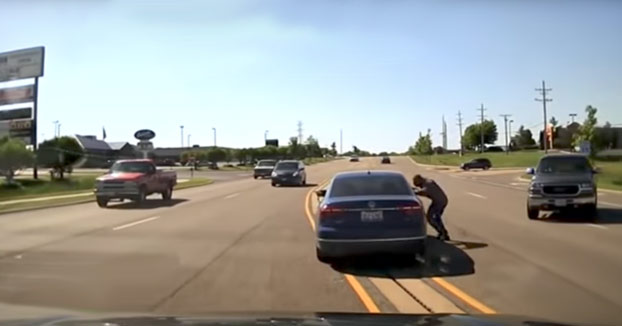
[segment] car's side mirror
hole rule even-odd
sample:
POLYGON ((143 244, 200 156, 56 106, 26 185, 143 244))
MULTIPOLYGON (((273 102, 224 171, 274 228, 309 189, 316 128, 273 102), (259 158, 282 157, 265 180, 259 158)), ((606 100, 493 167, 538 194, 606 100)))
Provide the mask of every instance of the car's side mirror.
POLYGON ((306 169, 303 167, 302 167, 298 170, 303 171, 306 169))
POLYGON ((326 195, 326 189, 320 189, 315 192, 318 198, 319 199, 324 198, 326 195))
POLYGON ((532 167, 528 168, 527 168, 525 172, 526 174, 530 175, 534 175, 535 173, 535 172, 534 168, 530 168, 532 167))

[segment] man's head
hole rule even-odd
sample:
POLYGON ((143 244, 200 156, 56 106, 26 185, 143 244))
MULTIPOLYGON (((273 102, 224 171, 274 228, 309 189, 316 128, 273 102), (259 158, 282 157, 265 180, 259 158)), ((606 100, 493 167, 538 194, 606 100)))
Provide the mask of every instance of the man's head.
POLYGON ((426 179, 422 176, 420 174, 416 174, 413 178, 413 184, 418 187, 421 187, 424 183, 426 179))

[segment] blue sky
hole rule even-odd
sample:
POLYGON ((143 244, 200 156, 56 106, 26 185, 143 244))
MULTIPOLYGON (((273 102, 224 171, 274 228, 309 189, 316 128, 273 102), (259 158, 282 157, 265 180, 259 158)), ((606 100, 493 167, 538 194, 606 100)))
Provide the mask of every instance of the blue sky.
POLYGON ((441 116, 447 119, 450 148, 458 145, 457 111, 462 110, 465 124, 475 123, 480 102, 488 108, 486 117, 493 118, 502 132, 502 113, 512 114, 515 130, 520 125, 541 129, 542 111, 534 90, 544 78, 553 90, 549 113, 565 124, 570 112, 578 113, 581 121, 586 104, 599 107, 599 120, 622 125, 622 2, 614 1, 291 1, 2 1, 0 52, 41 45, 46 47, 45 76, 40 79, 39 136, 52 137, 55 119, 60 121, 62 134, 97 134, 99 138, 104 125, 110 141, 133 140, 135 130, 148 127, 156 132, 155 146, 180 146, 180 125, 184 125, 193 144, 212 145, 212 127, 217 127, 218 145, 237 147, 262 145, 265 130, 283 143, 296 134, 297 121, 303 121, 304 136, 315 135, 323 146, 339 140, 339 129, 344 129, 344 151, 355 145, 362 149, 403 151, 430 127, 435 145, 440 143, 441 116))

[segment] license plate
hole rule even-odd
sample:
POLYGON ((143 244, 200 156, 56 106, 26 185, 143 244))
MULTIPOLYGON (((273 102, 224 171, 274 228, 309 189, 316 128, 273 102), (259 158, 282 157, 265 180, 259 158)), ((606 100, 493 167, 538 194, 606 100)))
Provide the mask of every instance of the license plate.
POLYGON ((361 214, 361 221, 364 222, 378 222, 383 220, 383 212, 381 211, 362 211, 361 214))
POLYGON ((556 199, 555 202, 555 206, 565 206, 567 205, 567 201, 564 199, 556 199))

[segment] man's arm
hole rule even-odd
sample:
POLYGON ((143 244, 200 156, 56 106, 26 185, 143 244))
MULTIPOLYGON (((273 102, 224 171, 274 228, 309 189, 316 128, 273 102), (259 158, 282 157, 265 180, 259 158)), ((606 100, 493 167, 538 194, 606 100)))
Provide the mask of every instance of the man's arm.
POLYGON ((420 196, 429 197, 428 193, 427 193, 425 188, 422 188, 415 191, 415 193, 416 195, 420 196))

